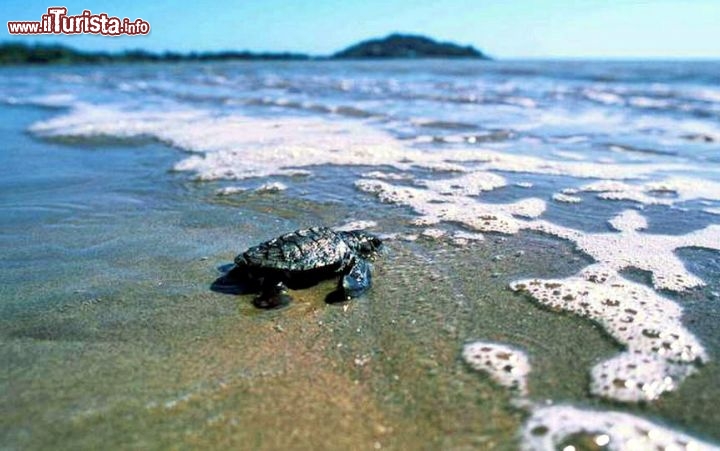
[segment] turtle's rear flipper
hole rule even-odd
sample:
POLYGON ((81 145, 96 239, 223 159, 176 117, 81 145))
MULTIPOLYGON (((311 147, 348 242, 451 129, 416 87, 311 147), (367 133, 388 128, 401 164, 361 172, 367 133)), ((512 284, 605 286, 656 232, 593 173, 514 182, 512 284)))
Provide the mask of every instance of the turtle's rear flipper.
POLYGON ((359 296, 371 287, 372 282, 371 271, 371 266, 365 259, 359 258, 355 258, 346 273, 341 280, 341 290, 345 295, 347 297, 353 298, 359 296))
POLYGON ((282 307, 288 305, 292 299, 288 294, 288 290, 284 283, 280 282, 268 281, 266 280, 263 284, 261 294, 253 300, 253 305, 258 308, 265 309, 272 309, 282 307))

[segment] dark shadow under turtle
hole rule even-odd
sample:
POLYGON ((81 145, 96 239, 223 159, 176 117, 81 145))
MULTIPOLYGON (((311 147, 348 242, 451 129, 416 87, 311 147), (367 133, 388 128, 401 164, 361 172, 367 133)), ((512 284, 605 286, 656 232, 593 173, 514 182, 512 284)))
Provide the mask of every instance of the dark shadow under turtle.
POLYGON ((219 292, 235 294, 260 293, 252 302, 256 307, 266 309, 287 305, 290 301, 288 289, 301 289, 310 287, 326 279, 341 276, 337 290, 329 294, 325 301, 332 303, 359 296, 372 286, 371 266, 368 260, 374 257, 382 246, 381 240, 375 236, 362 230, 346 231, 336 231, 323 227, 315 227, 289 233, 250 248, 235 258, 235 264, 224 267, 226 272, 212 284, 211 289, 219 292))

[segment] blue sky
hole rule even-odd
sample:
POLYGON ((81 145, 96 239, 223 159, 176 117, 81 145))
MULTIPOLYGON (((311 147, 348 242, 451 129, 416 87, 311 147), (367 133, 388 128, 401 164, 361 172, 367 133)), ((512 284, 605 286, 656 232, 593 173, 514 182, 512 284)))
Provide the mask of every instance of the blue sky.
POLYGON ((498 58, 546 57, 555 58, 720 58, 720 0, 418 0, 412 1, 390 0, 255 0, 199 2, 160 0, 88 1, 70 0, 50 3, 34 0, 1 0, 0 13, 4 31, 0 39, 30 42, 58 42, 78 48, 109 51, 134 48, 162 51, 220 50, 291 51, 319 54, 331 53, 363 39, 382 36, 395 31, 425 34, 435 38, 473 45, 498 58), (144 19, 152 25, 151 35, 139 37, 67 36, 37 37, 9 35, 4 22, 11 20, 39 20, 48 6, 67 6, 70 14, 79 14, 85 9, 113 16, 144 19))

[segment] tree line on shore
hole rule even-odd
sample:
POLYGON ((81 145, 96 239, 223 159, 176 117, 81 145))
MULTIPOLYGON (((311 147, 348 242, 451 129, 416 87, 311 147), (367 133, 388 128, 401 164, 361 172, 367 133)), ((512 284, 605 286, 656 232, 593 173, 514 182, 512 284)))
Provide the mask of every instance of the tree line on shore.
POLYGON ((100 51, 83 51, 57 44, 42 44, 0 43, 0 65, 45 64, 93 64, 116 63, 208 61, 292 60, 329 59, 378 59, 455 58, 490 59, 472 46, 461 46, 446 42, 439 42, 423 36, 413 35, 392 34, 384 38, 367 40, 351 46, 332 55, 319 57, 301 53, 279 52, 226 51, 214 52, 192 52, 188 53, 170 52, 155 53, 144 50, 129 50, 115 53, 100 51))

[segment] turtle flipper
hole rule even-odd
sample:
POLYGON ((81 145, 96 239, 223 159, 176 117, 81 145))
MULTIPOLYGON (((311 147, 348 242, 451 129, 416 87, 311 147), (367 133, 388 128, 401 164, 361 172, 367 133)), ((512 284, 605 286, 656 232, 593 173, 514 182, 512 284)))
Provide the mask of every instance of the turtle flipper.
POLYGON ((270 279, 265 279, 262 284, 261 294, 254 299, 253 300, 253 305, 258 308, 265 309, 272 309, 282 307, 288 305, 292 299, 288 294, 288 289, 283 282, 270 279))
POLYGON ((345 296, 351 298, 358 297, 371 287, 372 282, 371 271, 371 266, 366 259, 359 258, 355 258, 349 267, 346 273, 341 280, 341 290, 345 296))
POLYGON ((233 264, 228 264, 219 268, 223 274, 212 283, 210 287, 212 291, 228 294, 240 294, 257 293, 262 288, 259 280, 253 277, 246 267, 233 264))

